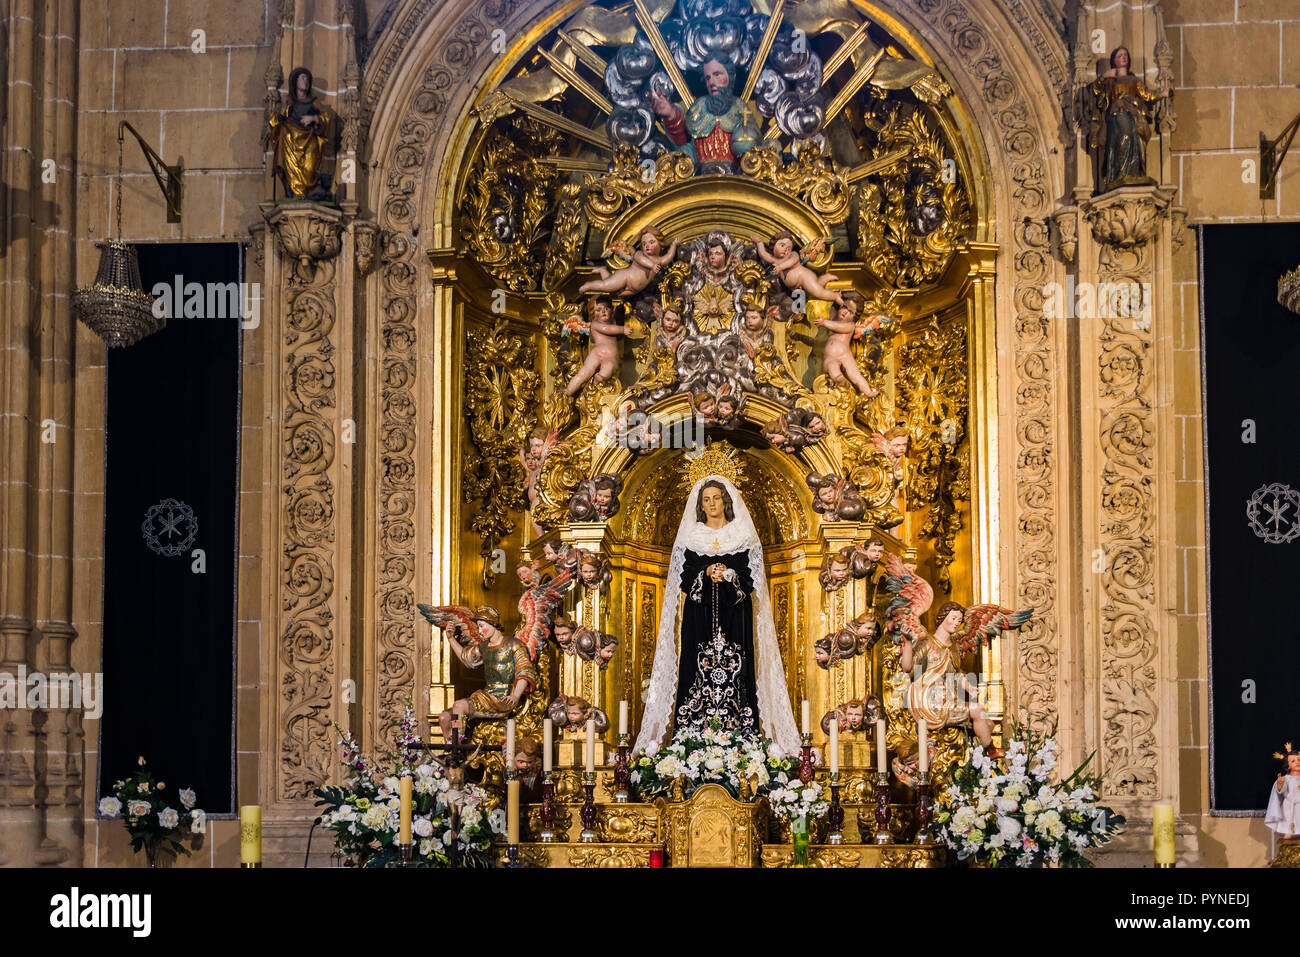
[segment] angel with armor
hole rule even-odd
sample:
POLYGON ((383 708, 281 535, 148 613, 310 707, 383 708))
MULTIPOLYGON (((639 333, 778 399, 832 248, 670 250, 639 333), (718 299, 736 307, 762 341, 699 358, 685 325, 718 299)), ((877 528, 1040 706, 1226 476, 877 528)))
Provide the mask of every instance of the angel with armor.
POLYGON ((772 267, 773 271, 788 290, 802 289, 810 299, 830 301, 843 306, 842 294, 827 289, 825 284, 836 280, 837 276, 830 272, 820 276, 804 264, 820 255, 826 250, 827 238, 822 236, 796 253, 794 236, 789 230, 780 230, 773 235, 771 241, 771 253, 757 234, 751 237, 761 259, 772 267))
POLYGON ((492 606, 480 606, 474 610, 459 606, 432 606, 420 604, 418 608, 427 621, 443 630, 454 653, 466 667, 473 669, 484 668, 485 687, 471 693, 468 698, 458 699, 440 714, 439 723, 444 738, 450 740, 453 717, 464 721, 471 717, 502 716, 513 713, 525 696, 536 687, 538 676, 527 646, 523 641, 503 634, 499 613, 492 606))
POLYGON ((966 608, 952 600, 939 607, 934 633, 927 632, 920 620, 933 601, 933 588, 913 570, 909 572, 897 555, 889 554, 886 587, 894 596, 887 612, 889 630, 900 647, 899 667, 903 673, 917 672, 906 690, 904 704, 916 720, 924 719, 931 730, 964 725, 969 719, 976 737, 991 757, 1001 757, 1003 752, 992 745, 992 723, 978 702, 978 692, 959 669, 959 655, 970 653, 1002 631, 1019 628, 1032 617, 1033 609, 1015 611, 989 603, 966 608), (956 693, 959 686, 965 694, 956 693))
POLYGON ((645 289, 666 265, 672 263, 679 243, 675 240, 664 249, 665 236, 655 227, 647 227, 640 237, 638 249, 634 251, 622 240, 614 240, 601 258, 619 257, 620 261, 631 261, 628 266, 611 271, 605 267, 597 267, 601 278, 586 282, 579 289, 579 294, 596 293, 611 293, 630 298, 645 289))

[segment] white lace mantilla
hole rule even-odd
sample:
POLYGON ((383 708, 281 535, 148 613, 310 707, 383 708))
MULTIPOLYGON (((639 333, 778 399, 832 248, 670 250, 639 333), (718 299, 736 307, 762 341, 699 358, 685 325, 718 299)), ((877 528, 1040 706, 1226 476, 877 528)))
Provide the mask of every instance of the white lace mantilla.
POLYGON ((737 489, 727 478, 714 475, 697 480, 689 495, 672 551, 659 623, 656 650, 641 726, 634 747, 652 751, 664 743, 675 702, 678 677, 677 616, 682 597, 681 580, 686 549, 705 555, 726 555, 746 551, 755 599, 755 664, 757 696, 762 730, 786 755, 799 753, 800 738, 786 687, 783 665, 776 635, 762 550, 752 518, 737 489), (713 480, 725 487, 733 504, 734 519, 718 530, 697 521, 696 512, 702 487, 713 480))

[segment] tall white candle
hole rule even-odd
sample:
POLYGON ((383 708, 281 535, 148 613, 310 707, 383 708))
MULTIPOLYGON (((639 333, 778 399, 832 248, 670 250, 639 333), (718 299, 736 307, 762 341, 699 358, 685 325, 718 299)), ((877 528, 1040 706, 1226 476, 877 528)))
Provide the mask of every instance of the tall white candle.
POLYGON ((627 734, 628 720, 628 702, 622 699, 619 704, 619 725, 618 732, 620 736, 627 734))
POLYGON ((514 718, 508 718, 506 724, 506 740, 505 761, 504 766, 507 772, 513 772, 514 768, 516 737, 516 724, 514 718))
POLYGON ((586 772, 590 773, 594 772, 594 757, 595 725, 594 718, 588 718, 586 729, 585 756, 585 768, 586 772))
POLYGON ((876 724, 877 773, 882 773, 886 772, 885 719, 877 719, 876 724))
POLYGON ((803 699, 801 709, 801 733, 805 735, 810 734, 810 703, 808 699, 803 699))
POLYGON ((839 770, 839 725, 838 718, 832 718, 830 724, 830 742, 829 746, 830 754, 830 769, 831 773, 837 773, 839 770))
POLYGON ((548 717, 544 719, 543 730, 543 773, 549 774, 552 770, 553 732, 553 724, 551 719, 548 717))
POLYGON ((927 723, 925 719, 918 719, 917 723, 919 752, 918 753, 918 771, 923 772, 928 772, 928 734, 927 723))

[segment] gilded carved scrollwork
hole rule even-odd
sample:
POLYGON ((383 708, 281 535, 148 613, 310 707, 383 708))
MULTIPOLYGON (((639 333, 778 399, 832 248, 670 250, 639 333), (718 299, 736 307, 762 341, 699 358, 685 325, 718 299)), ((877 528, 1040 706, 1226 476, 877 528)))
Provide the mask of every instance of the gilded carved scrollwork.
POLYGON ((904 150, 907 158, 869 176, 857 185, 857 257, 886 285, 896 288, 916 288, 938 280, 946 270, 973 221, 969 200, 955 173, 957 167, 952 152, 923 109, 901 114, 897 105, 878 121, 883 123, 873 150, 877 159, 904 150))
POLYGON ((839 225, 848 219, 852 206, 852 191, 845 171, 833 169, 828 159, 816 149, 805 148, 792 160, 783 163, 781 147, 775 145, 767 145, 750 149, 743 157, 741 163, 742 172, 799 197, 821 215, 829 225, 839 225))
POLYGON ((968 393, 965 315, 941 325, 935 318, 919 335, 911 336, 899 351, 896 375, 896 413, 909 432, 908 510, 928 510, 918 533, 934 542, 936 582, 947 593, 953 590, 950 568, 963 524, 958 502, 971 499, 970 453, 966 440, 968 393))
POLYGON ((464 501, 478 503, 470 524, 481 540, 480 553, 483 558, 481 577, 484 587, 489 589, 495 579, 491 556, 501 541, 516 525, 509 513, 524 509, 524 474, 518 451, 537 422, 534 410, 542 379, 534 369, 536 352, 530 340, 510 333, 504 320, 487 330, 474 330, 468 334, 466 354, 465 401, 471 446, 466 455, 463 482, 464 501))
POLYGON ((625 146, 620 146, 615 149, 610 171, 602 174, 589 174, 585 181, 585 209, 592 226, 603 231, 631 205, 674 183, 689 179, 694 175, 694 166, 689 157, 680 152, 670 151, 661 154, 652 165, 643 165, 635 150, 625 146))
POLYGON ((539 160, 556 152, 563 139, 554 129, 518 114, 507 124, 494 126, 477 159, 461 204, 463 235, 476 261, 493 277, 515 291, 531 290, 536 284, 545 255, 543 222, 554 208, 559 179, 558 171, 539 160))

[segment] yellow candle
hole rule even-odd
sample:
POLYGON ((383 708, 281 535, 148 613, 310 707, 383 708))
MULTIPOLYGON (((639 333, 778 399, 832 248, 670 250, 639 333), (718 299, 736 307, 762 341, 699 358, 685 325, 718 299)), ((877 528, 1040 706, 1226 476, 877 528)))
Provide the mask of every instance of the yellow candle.
POLYGON ((261 864, 261 806, 251 805, 240 807, 241 864, 247 865, 261 864))
POLYGON ((801 709, 801 733, 805 735, 810 734, 810 703, 808 699, 803 699, 801 709))
POLYGON ((553 728, 553 724, 551 719, 548 717, 544 719, 543 732, 543 772, 549 774, 552 770, 553 728))
POLYGON ((877 767, 877 772, 883 774, 886 770, 885 723, 884 719, 877 719, 876 723, 877 767))
POLYGON ((585 771, 589 773, 594 773, 594 747, 595 737, 594 718, 589 718, 587 722, 586 732, 585 753, 585 771))
POLYGON ((917 723, 919 752, 918 753, 918 771, 923 772, 928 772, 928 734, 927 723, 925 719, 918 719, 917 723))
POLYGON ((619 706, 619 730, 618 732, 620 736, 627 734, 628 716, 628 702, 625 700, 621 700, 619 706))
POLYGON ((400 797, 399 814, 399 844, 410 844, 412 840, 412 778, 404 775, 400 780, 399 793, 400 797))
POLYGON ((1153 805, 1153 837, 1155 861, 1157 865, 1173 866, 1176 860, 1174 806, 1166 802, 1153 805))
POLYGON ((506 724, 506 746, 504 766, 507 773, 513 772, 514 768, 516 733, 516 727, 514 718, 508 718, 506 724))
POLYGON ((829 746, 830 754, 830 769, 831 773, 837 773, 839 770, 839 735, 838 737, 839 725, 838 718, 832 718, 830 724, 830 742, 829 746))
POLYGON ((519 844, 520 787, 520 780, 513 779, 508 782, 507 796, 508 804, 508 844, 519 844))

